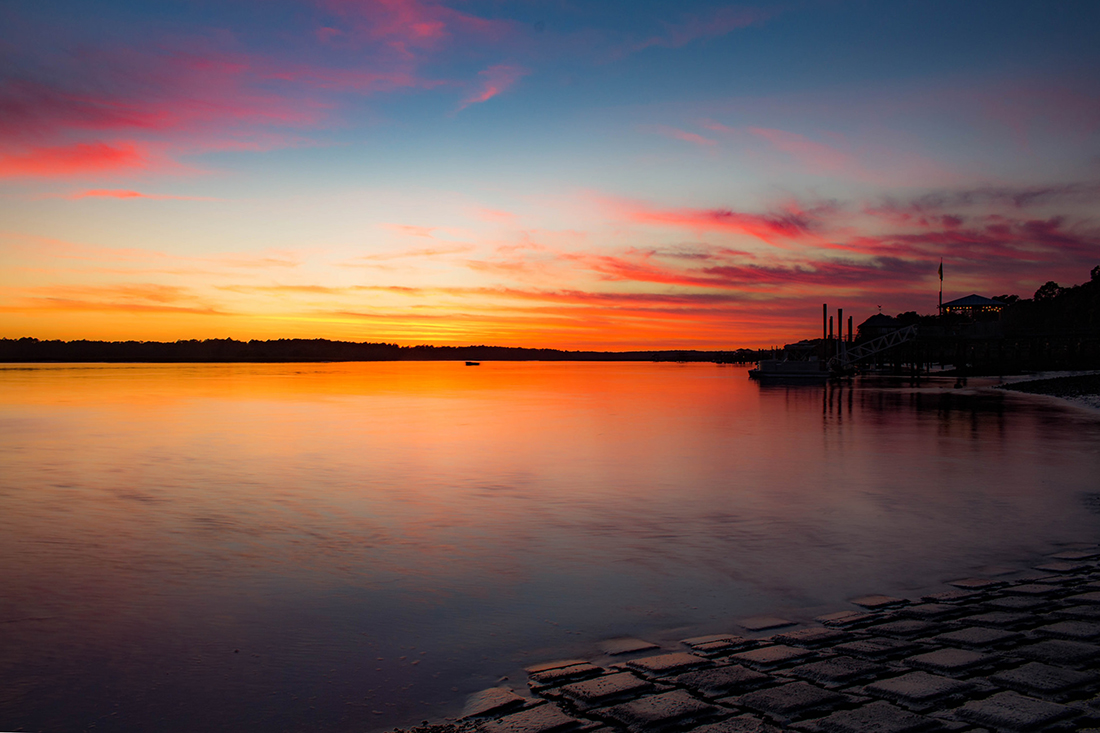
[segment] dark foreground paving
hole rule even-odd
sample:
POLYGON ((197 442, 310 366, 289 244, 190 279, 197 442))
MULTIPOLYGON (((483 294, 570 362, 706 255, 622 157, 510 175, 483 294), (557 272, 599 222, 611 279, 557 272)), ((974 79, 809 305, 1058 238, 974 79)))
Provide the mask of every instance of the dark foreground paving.
POLYGON ((460 720, 416 730, 444 733, 475 731, 482 733, 598 733, 654 731, 660 733, 877 733, 1063 731, 1100 730, 1100 548, 1059 552, 1024 579, 969 578, 949 583, 951 590, 914 600, 877 595, 854 599, 852 608, 817 618, 813 626, 767 617, 742 620, 740 632, 685 639, 678 649, 661 649, 641 640, 617 640, 603 650, 620 661, 601 666, 578 658, 528 667, 530 695, 496 687, 471 697, 460 720))

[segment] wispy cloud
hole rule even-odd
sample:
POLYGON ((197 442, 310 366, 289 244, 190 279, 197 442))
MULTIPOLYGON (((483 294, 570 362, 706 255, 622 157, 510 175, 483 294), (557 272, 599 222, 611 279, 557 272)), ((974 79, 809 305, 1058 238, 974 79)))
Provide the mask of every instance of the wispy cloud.
POLYGON ((456 110, 460 111, 474 104, 482 103, 509 90, 524 76, 530 73, 526 68, 512 65, 496 65, 479 72, 479 81, 477 90, 462 100, 456 110))

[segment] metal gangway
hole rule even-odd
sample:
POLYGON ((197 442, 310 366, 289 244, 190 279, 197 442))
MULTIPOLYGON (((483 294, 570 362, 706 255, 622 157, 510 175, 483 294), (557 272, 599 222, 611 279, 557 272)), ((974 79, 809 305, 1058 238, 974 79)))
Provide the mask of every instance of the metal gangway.
POLYGON ((842 340, 838 342, 838 353, 827 361, 827 366, 830 372, 845 372, 851 369, 856 362, 915 339, 917 334, 916 324, 897 330, 855 346, 849 346, 842 340))

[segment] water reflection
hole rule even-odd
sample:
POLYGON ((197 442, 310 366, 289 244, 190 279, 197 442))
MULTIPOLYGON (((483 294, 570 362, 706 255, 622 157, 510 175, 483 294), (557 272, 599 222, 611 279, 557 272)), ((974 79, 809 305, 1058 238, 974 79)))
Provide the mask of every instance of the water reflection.
POLYGON ((665 364, 382 364, 323 365, 57 366, 0 369, 0 548, 6 561, 0 569, 0 727, 192 730, 196 728, 382 728, 444 713, 466 692, 491 684, 526 661, 588 652, 597 640, 621 633, 673 639, 686 630, 724 631, 736 617, 761 612, 823 608, 868 591, 904 593, 973 567, 1027 557, 1065 542, 1096 538, 1100 517, 1086 510, 1100 474, 1099 423, 1090 415, 971 385, 863 383, 810 387, 758 387, 738 368, 665 364))

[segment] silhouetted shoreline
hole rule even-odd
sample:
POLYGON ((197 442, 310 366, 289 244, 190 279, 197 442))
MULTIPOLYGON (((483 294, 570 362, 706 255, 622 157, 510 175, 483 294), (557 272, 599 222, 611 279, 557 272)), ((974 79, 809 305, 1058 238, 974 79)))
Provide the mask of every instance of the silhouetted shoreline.
POLYGON ((1045 395, 1064 399, 1080 405, 1096 408, 1100 408, 1100 373, 1065 376, 1027 381, 1004 385, 1002 388, 1026 393, 1045 395))
POLYGON ((654 361, 744 363, 758 361, 760 351, 744 349, 726 351, 664 350, 610 352, 606 351, 569 351, 554 349, 478 345, 464 346, 400 345, 383 343, 364 343, 315 339, 291 339, 239 341, 232 339, 216 339, 167 342, 137 341, 68 341, 23 338, 19 339, 0 339, 0 363, 34 363, 45 362, 70 363, 88 362, 131 363, 339 362, 344 361, 654 361))

